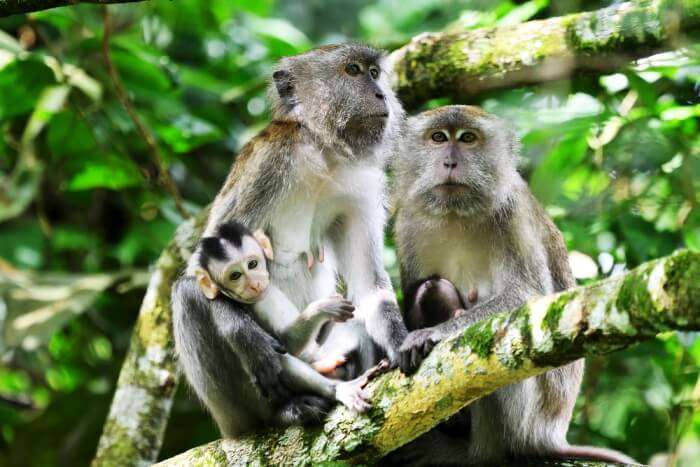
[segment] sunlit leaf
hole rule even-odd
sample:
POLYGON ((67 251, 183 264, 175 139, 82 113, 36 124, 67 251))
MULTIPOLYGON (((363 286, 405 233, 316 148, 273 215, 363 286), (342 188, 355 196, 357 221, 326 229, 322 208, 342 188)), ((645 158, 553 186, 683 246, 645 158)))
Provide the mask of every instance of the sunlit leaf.
POLYGON ((143 182, 143 178, 138 169, 130 160, 115 154, 110 154, 99 160, 93 160, 69 180, 64 189, 74 191, 98 188, 106 188, 116 190, 130 187, 137 186, 143 182))

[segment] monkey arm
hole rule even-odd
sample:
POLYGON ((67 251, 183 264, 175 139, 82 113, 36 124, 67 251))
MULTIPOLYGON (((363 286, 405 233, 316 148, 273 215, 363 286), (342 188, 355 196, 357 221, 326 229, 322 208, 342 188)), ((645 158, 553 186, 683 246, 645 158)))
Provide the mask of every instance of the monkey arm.
POLYGON ((422 361, 437 343, 464 329, 474 323, 485 319, 493 314, 514 309, 523 304, 527 299, 536 294, 526 284, 511 284, 501 293, 469 309, 464 313, 436 326, 413 331, 409 333, 400 348, 400 366, 403 371, 408 374, 415 372, 422 361))
POLYGON ((209 301, 213 322, 222 338, 226 342, 241 361, 242 365, 263 396, 273 396, 283 400, 289 396, 289 390, 280 377, 283 369, 282 358, 286 351, 280 343, 268 333, 262 329, 249 313, 239 308, 235 308, 230 301, 219 299, 209 301))
POLYGON ((302 353, 313 355, 318 348, 315 341, 324 323, 332 318, 323 307, 323 300, 312 302, 304 311, 300 312, 283 291, 271 284, 263 300, 254 305, 256 316, 262 323, 264 327, 279 337, 292 355, 298 356, 302 353))
MULTIPOLYGON (((389 277, 384 268, 382 257, 383 253, 385 216, 385 210, 372 206, 363 209, 359 208, 344 219, 335 241, 339 264, 339 271, 347 283, 348 296, 358 307, 356 316, 364 321, 368 333, 375 343, 386 352, 392 366, 398 362, 399 348, 407 333, 389 277)), ((372 202, 382 199, 382 194, 378 193, 372 202)))

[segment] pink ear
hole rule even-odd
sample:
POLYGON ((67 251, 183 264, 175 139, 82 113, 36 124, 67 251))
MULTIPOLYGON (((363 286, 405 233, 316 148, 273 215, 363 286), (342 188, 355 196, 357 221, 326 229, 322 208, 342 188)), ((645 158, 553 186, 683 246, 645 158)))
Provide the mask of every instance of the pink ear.
POLYGON ((274 255, 270 239, 261 229, 259 229, 252 233, 254 237, 261 247, 265 256, 269 260, 274 260, 274 255))
POLYGON ((208 272, 203 269, 198 269, 195 271, 195 275, 198 284, 203 293, 208 299, 212 300, 216 298, 218 294, 219 290, 217 285, 211 278, 208 272))

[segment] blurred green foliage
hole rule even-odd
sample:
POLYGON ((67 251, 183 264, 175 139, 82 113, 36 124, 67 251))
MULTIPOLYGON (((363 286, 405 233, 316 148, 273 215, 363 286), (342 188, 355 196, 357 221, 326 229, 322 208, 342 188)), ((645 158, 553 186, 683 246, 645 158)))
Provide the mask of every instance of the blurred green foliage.
MULTIPOLYGON (((0 465, 85 465, 93 454, 142 296, 142 280, 126 286, 115 279, 94 290, 70 289, 72 295, 83 293, 80 306, 42 307, 46 290, 65 292, 75 278, 94 279, 99 272, 115 275, 152 264, 182 219, 160 182, 147 145, 114 92, 102 48, 103 20, 101 7, 83 5, 0 19, 0 343, 0 465), (23 299, 17 287, 45 293, 20 312, 38 323, 42 338, 30 334, 12 342, 11 302, 23 299)), ((297 1, 157 0, 145 3, 109 7, 113 29, 109 52, 139 116, 153 133, 189 210, 195 212, 213 199, 238 148, 267 122, 266 77, 276 59, 324 43, 358 39, 392 49, 420 32, 504 25, 606 6, 604 1, 362 0, 297 1)), ((677 52, 659 55, 610 76, 575 75, 568 80, 483 95, 474 103, 512 121, 523 142, 522 170, 535 192, 564 233, 578 278, 584 283, 614 274, 684 246, 700 251, 700 137, 700 44, 690 42, 677 52)), ((687 467, 700 457, 699 373, 700 341, 696 334, 670 334, 625 352, 591 359, 569 440, 618 448, 643 461, 666 451, 687 467)), ((166 457, 217 437, 212 423, 184 387, 179 392, 161 456, 166 457)), ((398 271, 392 239, 388 238, 384 256, 394 279, 398 271)), ((436 99, 425 107, 450 103, 436 99)))

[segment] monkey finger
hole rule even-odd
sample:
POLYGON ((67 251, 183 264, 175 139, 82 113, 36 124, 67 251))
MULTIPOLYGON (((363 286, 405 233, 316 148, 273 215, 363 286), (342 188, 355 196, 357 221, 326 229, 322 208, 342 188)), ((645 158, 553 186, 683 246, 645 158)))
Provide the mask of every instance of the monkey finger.
POLYGON ((422 353, 420 349, 416 347, 414 347, 411 351, 411 359, 410 363, 412 370, 412 371, 416 371, 420 365, 420 364, 422 360, 422 353))
POLYGON ((314 262, 314 257, 312 252, 311 251, 307 251, 306 253, 305 251, 307 263, 307 269, 310 270, 312 269, 314 262))
POLYGON ((318 262, 323 263, 325 259, 325 253, 323 245, 320 245, 318 249, 318 262))

